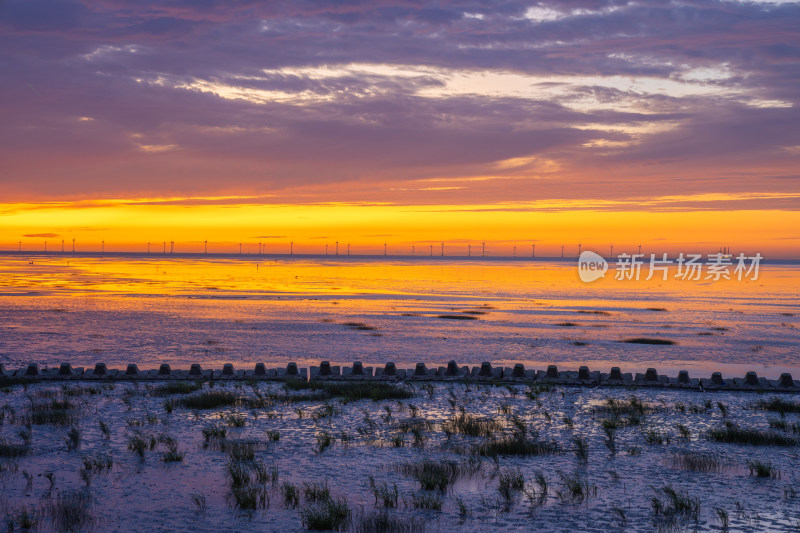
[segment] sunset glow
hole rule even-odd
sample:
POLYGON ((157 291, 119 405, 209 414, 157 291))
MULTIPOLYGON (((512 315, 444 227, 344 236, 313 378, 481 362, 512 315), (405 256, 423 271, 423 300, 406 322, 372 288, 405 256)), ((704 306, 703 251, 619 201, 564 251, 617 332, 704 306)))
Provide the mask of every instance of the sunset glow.
POLYGON ((581 244, 597 248, 713 251, 725 246, 783 257, 799 257, 800 137, 797 97, 797 2, 606 3, 510 2, 501 6, 460 1, 435 7, 412 3, 244 4, 199 10, 190 4, 121 6, 116 3, 59 2, 58 10, 16 0, 0 4, 3 76, 0 133, 0 250, 56 250, 74 238, 80 250, 143 251, 149 243, 175 242, 176 251, 201 251, 206 240, 214 251, 257 250, 260 242, 271 252, 322 253, 326 244, 349 243, 353 254, 405 253, 445 241, 447 254, 466 255, 467 245, 486 242, 488 255, 525 254, 534 242, 544 255, 556 256, 581 244))

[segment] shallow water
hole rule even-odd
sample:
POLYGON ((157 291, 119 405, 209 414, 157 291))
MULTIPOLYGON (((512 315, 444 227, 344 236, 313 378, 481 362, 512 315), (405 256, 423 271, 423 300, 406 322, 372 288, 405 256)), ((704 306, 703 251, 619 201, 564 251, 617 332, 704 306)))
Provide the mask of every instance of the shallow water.
POLYGON ((0 361, 13 368, 33 361, 52 366, 66 360, 76 366, 104 362, 113 368, 136 362, 143 369, 166 362, 180 368, 198 362, 208 367, 230 362, 245 368, 259 362, 281 367, 289 360, 304 365, 326 360, 346 364, 357 360, 377 366, 391 360, 408 367, 419 361, 436 365, 452 359, 465 364, 522 362, 536 369, 554 363, 567 370, 585 364, 598 371, 621 365, 624 371, 641 371, 650 365, 665 373, 685 368, 698 377, 717 370, 740 377, 748 369, 774 379, 781 371, 800 372, 800 265, 792 264, 762 266, 758 281, 660 281, 617 281, 609 278, 587 285, 578 279, 574 261, 423 258, 284 257, 99 257, 50 255, 44 256, 0 256, 0 361), (635 345, 619 342, 632 336, 675 340, 672 346, 635 345), (365 324, 370 329, 346 327, 346 323, 365 324), (457 321, 440 315, 471 317, 457 321))
MULTIPOLYGON (((718 508, 728 512, 731 530, 788 531, 800 525, 798 447, 752 446, 711 442, 705 432, 729 421, 745 427, 766 430, 779 415, 753 409, 753 403, 762 398, 751 393, 719 393, 555 387, 549 390, 456 384, 415 385, 412 399, 397 401, 329 402, 337 408, 333 417, 315 418, 327 404, 318 401, 278 402, 256 409, 232 407, 197 412, 176 406, 170 414, 148 384, 123 383, 111 385, 96 383, 62 387, 45 384, 18 386, 0 393, 5 412, 0 438, 17 444, 32 400, 65 394, 76 404, 81 441, 79 449, 68 452, 65 443, 68 426, 32 425, 30 456, 0 460, 0 510, 14 517, 24 505, 38 513, 41 531, 53 530, 45 510, 54 495, 74 489, 91 495, 92 529, 99 531, 273 530, 302 531, 300 509, 309 504, 301 497, 299 510, 282 504, 280 484, 327 481, 334 498, 344 498, 356 517, 378 511, 368 478, 399 488, 398 508, 387 510, 394 517, 427 521, 427 531, 529 531, 653 531, 658 525, 668 530, 719 530, 718 508), (513 431, 512 417, 522 421, 529 435, 559 444, 560 452, 541 456, 481 458, 476 473, 461 479, 444 494, 442 511, 417 510, 410 503, 420 486, 411 476, 396 472, 395 465, 423 460, 467 462, 470 448, 486 439, 444 434, 440 425, 462 409, 479 417, 495 419, 500 425, 494 436, 513 431), (212 423, 227 425, 227 439, 251 439, 260 444, 255 459, 279 469, 277 483, 268 485, 270 508, 249 513, 233 508, 230 496, 226 453, 203 447, 202 429, 212 423), (625 424, 615 432, 616 454, 612 454, 600 422, 609 415, 597 410, 611 398, 626 400, 634 396, 649 409, 636 424, 625 424), (673 529, 653 512, 651 498, 665 485, 700 501, 698 520, 678 517, 673 529), (146 452, 143 461, 126 448, 130 438, 136 432, 174 437, 185 456, 181 463, 161 463, 162 447, 146 452), (687 452, 716 456, 721 468, 708 472, 688 471, 674 464, 674 455, 687 452), (518 490, 507 503, 498 490, 499 474, 520 470, 528 493, 545 494, 530 499, 518 490), (95 474, 87 487, 78 474, 84 457, 109 454, 115 464, 110 472, 95 474), (577 475, 588 483, 589 497, 582 501, 568 497, 565 479, 577 475), (780 473, 775 479, 750 476, 747 463, 755 459, 771 463, 780 473), (401 424, 413 419, 430 421, 419 443, 401 424), (584 462, 575 454, 574 437, 586 438, 589 456, 584 462), (316 436, 324 431, 333 436, 333 446, 319 453, 316 436), (243 428, 228 426, 222 418, 235 413, 247 419, 243 428), (669 439, 663 444, 648 444, 647 433, 652 430, 669 439), (191 498, 197 494, 204 496, 208 509, 200 513, 191 498), (102 438, 98 418, 109 424, 110 440, 102 438), (546 494, 534 480, 541 473, 549 483, 546 494), (267 430, 280 432, 278 442, 267 442, 267 430), (55 483, 52 491, 44 473, 53 471, 55 483), (392 438, 401 435, 404 446, 393 447, 392 438), (681 436, 677 425, 684 426, 689 434, 681 436), (459 501, 468 512, 460 513, 459 501)), ((216 383, 214 388, 252 397, 283 392, 280 384, 216 383)), ((787 414, 785 420, 790 427, 800 421, 797 414, 787 414)), ((797 401, 796 394, 783 399, 797 401)))

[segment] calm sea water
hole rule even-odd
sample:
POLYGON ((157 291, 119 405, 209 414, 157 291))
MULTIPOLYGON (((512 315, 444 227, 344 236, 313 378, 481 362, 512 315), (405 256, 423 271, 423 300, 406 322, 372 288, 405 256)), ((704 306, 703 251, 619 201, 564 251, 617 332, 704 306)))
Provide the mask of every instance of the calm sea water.
POLYGON ((554 363, 565 369, 585 364, 602 371, 613 365, 635 372, 651 366, 668 372, 683 368, 702 376, 715 369, 734 376, 751 369, 770 378, 785 370, 800 374, 800 268, 798 264, 763 265, 757 281, 686 281, 680 280, 618 281, 608 278, 587 285, 578 279, 575 261, 421 258, 296 257, 76 257, 55 255, 42 256, 0 255, 0 361, 12 367, 33 362, 52 366, 64 361, 85 367, 101 361, 117 368, 133 362, 147 369, 164 362, 180 368, 196 362, 212 367, 228 362, 247 368, 260 361, 279 367, 292 360, 304 365, 326 360, 346 364, 356 360, 380 366, 389 360, 410 368, 414 363, 445 364, 450 358, 464 364, 521 362, 537 368, 554 363), (672 340, 675 345, 642 345, 619 342, 636 336, 672 340))

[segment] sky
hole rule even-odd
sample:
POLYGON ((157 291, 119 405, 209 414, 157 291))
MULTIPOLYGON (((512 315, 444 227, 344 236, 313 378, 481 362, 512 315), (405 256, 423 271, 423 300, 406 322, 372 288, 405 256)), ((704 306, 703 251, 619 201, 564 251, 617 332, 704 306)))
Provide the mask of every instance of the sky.
POLYGON ((449 253, 460 254, 484 241, 490 254, 509 254, 537 245, 543 254, 559 255, 561 246, 630 249, 640 244, 652 251, 716 251, 720 246, 787 257, 800 257, 800 3, 747 1, 617 1, 581 0, 562 2, 481 1, 182 1, 164 2, 3 0, 0 13, 0 249, 39 249, 75 239, 83 249, 142 249, 147 242, 175 241, 179 251, 198 251, 206 240, 217 252, 266 245, 268 250, 317 252, 339 240, 361 253, 405 252, 445 241, 449 253))

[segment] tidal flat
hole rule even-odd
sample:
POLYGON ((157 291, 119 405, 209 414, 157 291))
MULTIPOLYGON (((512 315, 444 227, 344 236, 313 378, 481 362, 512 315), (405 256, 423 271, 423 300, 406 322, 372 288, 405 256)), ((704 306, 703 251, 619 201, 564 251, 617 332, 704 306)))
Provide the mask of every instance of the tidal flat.
POLYGON ((527 384, 410 383, 206 382, 41 383, 5 385, 0 392, 0 510, 8 530, 55 531, 329 530, 352 531, 654 531, 796 530, 800 525, 800 444, 800 395, 621 388, 607 389, 527 384))

